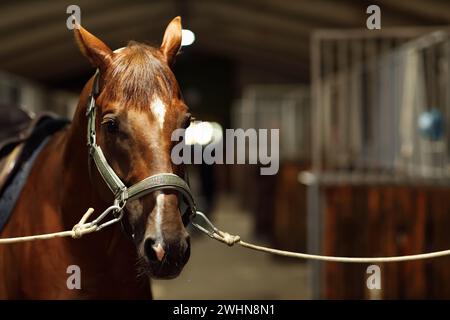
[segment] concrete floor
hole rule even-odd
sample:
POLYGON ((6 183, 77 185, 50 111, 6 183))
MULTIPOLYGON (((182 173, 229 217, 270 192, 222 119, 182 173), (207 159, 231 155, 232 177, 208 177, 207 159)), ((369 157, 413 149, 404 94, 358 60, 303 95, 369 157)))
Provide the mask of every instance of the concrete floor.
MULTIPOLYGON (((180 276, 173 280, 154 280, 152 286, 155 299, 310 299, 310 293, 308 285, 308 265, 301 262, 274 258, 267 254, 253 251, 238 246, 229 247, 206 236, 195 230, 190 235, 194 233, 192 241, 191 256, 190 260, 180 276)), ((222 230, 241 235, 243 240, 264 245, 264 242, 252 236, 252 222, 250 214, 241 210, 232 197, 221 197, 217 204, 213 217, 213 222, 222 230)))

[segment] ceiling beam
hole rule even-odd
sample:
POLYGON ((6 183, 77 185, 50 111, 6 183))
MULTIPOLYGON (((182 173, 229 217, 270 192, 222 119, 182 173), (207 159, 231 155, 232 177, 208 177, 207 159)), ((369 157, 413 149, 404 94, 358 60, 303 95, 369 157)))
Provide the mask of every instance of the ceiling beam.
POLYGON ((327 27, 343 27, 351 25, 359 25, 366 11, 361 11, 358 7, 351 5, 344 0, 337 1, 317 0, 312 1, 292 0, 275 1, 273 0, 243 0, 238 7, 245 7, 250 11, 264 12, 276 16, 284 20, 300 21, 311 29, 327 27))
POLYGON ((450 3, 446 0, 447 1, 426 0, 428 1, 418 0, 410 0, 406 1, 398 0, 375 0, 374 3, 380 6, 383 16, 383 9, 386 9, 387 12, 391 11, 400 12, 405 16, 412 15, 417 19, 426 19, 430 24, 439 25, 446 24, 450 23, 450 3))
MULTIPOLYGON (((311 29, 322 28, 344 28, 348 27, 355 28, 365 28, 367 16, 366 9, 371 4, 376 4, 376 1, 369 2, 358 0, 315 0, 312 4, 310 1, 288 0, 279 1, 269 0, 243 0, 239 6, 248 6, 251 11, 266 12, 286 19, 299 20, 308 25, 311 29)), ((417 15, 411 16, 402 14, 402 12, 390 10, 382 10, 382 23, 387 26, 412 25, 419 23, 426 23, 430 21, 420 19, 417 15)), ((407 2, 403 0, 403 3, 407 2)))
MULTIPOLYGON (((63 42, 72 41, 73 38, 72 31, 67 29, 65 24, 65 20, 52 20, 48 24, 37 29, 36 27, 13 37, 3 38, 0 47, 0 60, 7 64, 10 59, 14 60, 22 55, 35 54, 35 51, 63 42)), ((98 29, 117 28, 121 27, 128 28, 130 24, 132 25, 139 21, 143 23, 154 20, 159 20, 163 16, 169 16, 169 11, 167 5, 161 4, 156 6, 144 2, 133 5, 128 5, 125 7, 111 7, 107 9, 98 11, 92 11, 82 17, 82 24, 93 33, 97 33, 98 29)))
POLYGON ((198 19, 194 20, 191 24, 192 28, 196 31, 197 38, 200 39, 205 37, 212 40, 221 41, 226 41, 227 45, 234 46, 237 42, 246 44, 255 47, 255 51, 273 52, 273 53, 286 58, 293 57, 298 61, 308 59, 309 57, 309 38, 304 36, 298 36, 294 38, 279 34, 270 30, 256 28, 248 25, 244 22, 238 20, 230 21, 221 19, 214 19, 212 23, 210 18, 203 18, 202 20, 198 19))
MULTIPOLYGON (((229 47, 238 46, 254 47, 253 57, 266 53, 279 60, 288 61, 279 65, 286 65, 295 60, 295 64, 307 64, 309 56, 309 42, 307 38, 298 38, 294 40, 290 37, 280 35, 269 28, 270 32, 253 28, 241 21, 225 21, 221 18, 216 21, 209 19, 194 19, 191 25, 198 34, 199 39, 203 37, 208 37, 213 41, 224 41, 229 47), (215 29, 210 28, 212 24, 215 29)), ((76 49, 71 35, 67 35, 67 30, 64 30, 64 37, 69 38, 65 41, 55 41, 53 36, 51 42, 40 48, 30 47, 29 50, 23 50, 11 56, 8 60, 4 59, 4 67, 13 72, 37 74, 41 77, 49 79, 54 76, 59 76, 65 72, 73 72, 85 62, 75 53, 76 49), (51 61, 55 68, 45 66, 46 61, 51 61), (45 68, 45 75, 41 75, 45 68), (71 63, 67 63, 69 59, 71 63)), ((100 38, 111 44, 131 38, 138 40, 133 34, 144 35, 144 28, 146 39, 152 32, 160 39, 166 22, 157 23, 159 27, 151 28, 145 26, 141 28, 137 26, 152 19, 154 24, 156 19, 150 16, 139 7, 131 7, 126 15, 122 10, 120 15, 103 12, 106 17, 96 16, 94 20, 90 17, 85 17, 85 21, 91 31, 96 30, 100 38), (130 25, 135 27, 120 28, 123 25, 130 25), (161 35, 157 32, 160 27, 161 35), (135 34, 130 30, 135 29, 135 34)), ((160 8, 159 16, 164 16, 164 9, 160 8)), ((43 43, 40 42, 34 45, 38 46, 43 43)), ((152 9, 153 14, 158 12, 152 9)), ((197 45, 201 45, 201 41, 197 45)))
POLYGON ((270 13, 262 12, 245 7, 242 6, 231 1, 209 1, 207 2, 194 2, 191 9, 192 19, 199 17, 209 17, 213 19, 219 19, 237 22, 238 21, 245 21, 249 25, 254 25, 260 28, 268 31, 272 30, 276 31, 278 35, 303 36, 308 36, 311 30, 311 26, 298 20, 285 19, 270 13))
MULTIPOLYGON (((61 0, 57 1, 51 0, 39 0, 39 2, 31 1, 16 2, 12 5, 8 6, 0 11, 0 37, 14 37, 24 32, 30 31, 30 26, 34 31, 56 20, 64 26, 68 15, 65 10, 74 1, 61 0)), ((117 7, 117 5, 123 5, 120 0, 100 0, 96 1, 82 0, 78 0, 77 3, 81 10, 81 21, 84 17, 84 15, 96 11, 117 7)), ((138 2, 143 0, 134 0, 138 2)))
POLYGON ((297 62, 293 60, 286 59, 281 56, 274 55, 269 52, 259 51, 245 43, 237 43, 233 46, 230 46, 220 39, 205 39, 200 40, 202 48, 208 49, 214 52, 218 52, 237 61, 259 65, 261 69, 269 70, 278 74, 283 74, 292 77, 303 78, 303 75, 309 76, 308 65, 301 62, 297 62))

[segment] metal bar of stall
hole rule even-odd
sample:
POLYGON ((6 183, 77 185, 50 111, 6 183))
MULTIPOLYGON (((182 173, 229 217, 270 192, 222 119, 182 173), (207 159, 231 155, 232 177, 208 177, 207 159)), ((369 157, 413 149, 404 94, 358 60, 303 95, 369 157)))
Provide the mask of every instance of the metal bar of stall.
POLYGON ((367 124, 370 124, 368 130, 368 139, 366 143, 368 147, 366 155, 367 156, 365 164, 369 168, 377 168, 379 161, 379 129, 378 124, 379 124, 378 101, 378 72, 377 68, 378 48, 376 39, 371 39, 367 41, 366 48, 366 53, 367 59, 366 59, 368 79, 367 78, 368 86, 368 98, 366 101, 367 105, 366 109, 367 115, 367 124))
MULTIPOLYGON (((442 80, 446 83, 450 83, 450 41, 446 41, 444 44, 443 54, 445 63, 445 72, 442 80)), ((450 123, 450 91, 444 84, 443 86, 444 101, 445 107, 444 120, 446 124, 450 123)), ((450 130, 445 130, 444 134, 446 137, 446 142, 445 146, 446 150, 445 157, 445 162, 443 166, 443 172, 447 172, 449 168, 447 164, 449 160, 449 151, 450 145, 449 147, 450 137, 450 130)))
POLYGON ((349 81, 350 87, 350 115, 349 113, 351 129, 350 130, 350 137, 351 141, 350 146, 350 151, 353 158, 351 164, 356 166, 361 165, 361 157, 363 149, 363 128, 361 124, 362 110, 362 82, 361 84, 362 74, 363 48, 362 40, 352 41, 351 50, 351 60, 353 63, 350 70, 351 78, 349 81))
POLYGON ((337 69, 337 89, 338 91, 336 105, 333 107, 338 109, 335 111, 337 123, 339 129, 337 133, 338 137, 338 147, 340 151, 337 155, 337 162, 339 166, 344 167, 348 166, 349 156, 349 113, 349 99, 347 89, 348 91, 349 75, 350 75, 348 67, 349 66, 348 59, 348 41, 339 41, 337 44, 337 61, 336 65, 337 69))
POLYGON ((321 144, 322 142, 321 125, 321 57, 320 38, 313 34, 311 40, 311 77, 312 81, 311 90, 311 103, 312 107, 311 118, 311 123, 313 123, 313 131, 311 147, 312 165, 314 170, 321 170, 321 144))
MULTIPOLYGON (((321 254, 322 252, 323 217, 321 206, 321 198, 320 187, 314 173, 310 172, 301 172, 298 177, 298 181, 306 186, 307 190, 307 226, 308 230, 307 235, 307 247, 308 253, 317 254, 321 254)), ((309 281, 312 299, 321 299, 323 295, 323 284, 322 273, 323 263, 320 261, 311 260, 307 262, 310 270, 309 281)))
POLYGON ((442 26, 422 27, 413 28, 409 27, 398 27, 384 28, 379 32, 373 32, 372 30, 364 29, 347 29, 343 30, 331 29, 321 29, 314 32, 315 36, 323 40, 338 40, 343 39, 347 40, 366 39, 376 38, 379 39, 410 39, 429 34, 437 30, 440 30, 450 32, 450 27, 447 25, 440 25, 442 26))
POLYGON ((356 172, 334 171, 320 172, 304 171, 299 174, 298 180, 304 185, 312 184, 312 181, 323 186, 334 186, 338 185, 355 186, 371 184, 369 185, 381 185, 424 186, 450 186, 450 175, 442 176, 437 174, 435 177, 429 176, 428 177, 420 176, 413 177, 413 176, 395 174, 391 173, 382 173, 356 172))

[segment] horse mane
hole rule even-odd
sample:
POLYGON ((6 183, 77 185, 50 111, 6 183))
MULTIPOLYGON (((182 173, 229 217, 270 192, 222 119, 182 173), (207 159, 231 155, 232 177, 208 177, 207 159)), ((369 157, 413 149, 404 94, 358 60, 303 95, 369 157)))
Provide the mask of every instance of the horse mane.
POLYGON ((112 65, 107 71, 105 75, 105 86, 103 90, 106 98, 112 101, 140 108, 147 108, 152 100, 157 96, 162 100, 166 102, 170 102, 172 98, 173 87, 176 85, 176 81, 170 69, 162 60, 162 55, 159 50, 146 44, 130 41, 127 46, 116 53, 112 61, 112 65))

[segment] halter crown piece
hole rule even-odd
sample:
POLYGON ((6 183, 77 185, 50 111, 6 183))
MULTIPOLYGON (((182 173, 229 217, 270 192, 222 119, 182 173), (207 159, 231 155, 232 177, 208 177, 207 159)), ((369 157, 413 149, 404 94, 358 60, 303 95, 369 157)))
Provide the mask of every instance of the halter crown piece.
POLYGON ((162 173, 150 176, 129 187, 124 184, 108 163, 101 148, 96 142, 96 103, 95 99, 99 93, 99 70, 97 69, 94 78, 92 90, 89 96, 86 114, 88 118, 87 133, 87 145, 89 149, 89 159, 93 159, 98 171, 113 194, 115 199, 114 204, 122 208, 115 214, 120 214, 119 219, 122 217, 124 207, 127 201, 140 198, 150 193, 160 190, 175 190, 181 195, 180 200, 180 208, 183 204, 187 209, 181 211, 183 216, 183 221, 190 221, 184 219, 196 214, 196 206, 189 186, 184 179, 172 173, 162 173))

